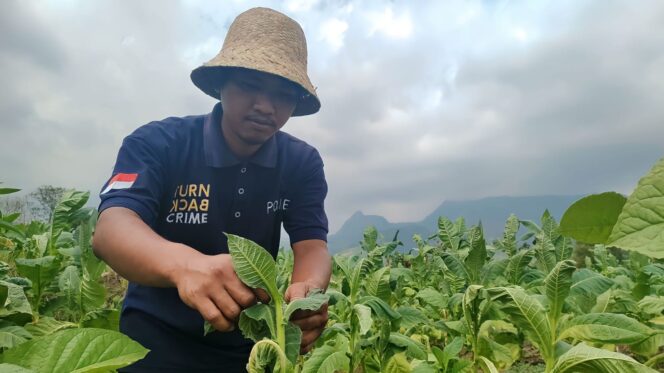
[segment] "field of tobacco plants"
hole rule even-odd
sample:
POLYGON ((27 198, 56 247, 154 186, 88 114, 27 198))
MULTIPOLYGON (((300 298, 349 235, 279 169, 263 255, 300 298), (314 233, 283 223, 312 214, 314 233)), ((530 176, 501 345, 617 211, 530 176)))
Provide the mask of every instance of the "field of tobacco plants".
MULTIPOLYGON (((586 197, 571 205, 558 223, 546 210, 536 223, 508 216, 502 237, 491 242, 484 237, 481 225, 440 217, 436 236, 415 238, 416 248, 404 248, 396 237, 383 240, 373 228, 367 228, 356 252, 334 256, 333 276, 329 289, 286 304, 283 299, 293 262, 292 252, 282 251, 275 261, 265 250, 248 240, 229 234, 229 248, 237 273, 248 286, 266 290, 272 298, 269 304, 257 304, 242 313, 238 324, 245 336, 256 341, 248 366, 250 372, 648 372, 664 371, 664 159, 642 178, 629 197, 611 192, 586 197), (316 309, 329 302, 329 324, 313 350, 305 356, 298 356, 300 331, 288 319, 297 309, 316 309)), ((70 190, 56 207, 49 223, 16 224, 17 214, 0 216, 0 372, 89 372, 112 371, 145 357, 147 350, 117 331, 121 293, 108 285, 112 272, 92 254, 90 243, 97 212, 84 207, 89 194, 70 190)), ((11 194, 15 189, 0 188, 0 194, 11 194)))

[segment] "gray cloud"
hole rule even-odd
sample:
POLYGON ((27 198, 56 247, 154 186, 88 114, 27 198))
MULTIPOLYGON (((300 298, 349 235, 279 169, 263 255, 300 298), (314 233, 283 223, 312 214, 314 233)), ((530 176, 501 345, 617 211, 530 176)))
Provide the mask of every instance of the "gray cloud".
MULTIPOLYGON (((316 146, 324 157, 330 190, 327 205, 333 232, 356 210, 383 215, 394 221, 417 220, 427 215, 445 199, 475 198, 496 195, 572 194, 610 190, 629 191, 662 153, 664 110, 658 102, 664 95, 664 8, 659 2, 645 2, 636 8, 620 2, 560 2, 521 4, 506 2, 430 2, 416 9, 407 2, 317 1, 310 7, 278 2, 271 4, 298 19, 307 33, 310 55, 310 74, 324 105, 316 116, 292 119, 284 129, 316 146), (339 49, 331 45, 322 25, 331 20, 348 26, 339 49), (391 37, 371 23, 375 19, 393 21, 392 32, 412 27, 410 37, 391 37), (396 22, 409 16, 411 25, 396 22)), ((217 53, 229 24, 237 13, 262 1, 220 4, 194 0, 180 3, 155 1, 78 3, 72 6, 8 1, 0 18, 0 107, 1 121, 0 174, 5 184, 30 190, 44 183, 98 191, 110 173, 122 138, 143 123, 168 116, 204 113, 215 103, 189 83, 189 70, 217 53)))

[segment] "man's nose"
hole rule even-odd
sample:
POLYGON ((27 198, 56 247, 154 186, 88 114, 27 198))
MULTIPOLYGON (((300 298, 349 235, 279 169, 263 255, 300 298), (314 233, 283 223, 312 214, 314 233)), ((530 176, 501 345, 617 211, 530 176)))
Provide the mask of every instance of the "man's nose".
POLYGON ((272 98, 270 94, 264 91, 259 91, 255 96, 254 105, 254 109, 259 112, 263 114, 273 114, 275 110, 275 105, 272 98))

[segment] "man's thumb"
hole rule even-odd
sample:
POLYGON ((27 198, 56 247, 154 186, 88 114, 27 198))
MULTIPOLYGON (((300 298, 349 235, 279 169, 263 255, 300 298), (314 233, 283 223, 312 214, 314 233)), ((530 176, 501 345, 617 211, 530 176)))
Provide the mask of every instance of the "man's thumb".
POLYGON ((289 302, 294 299, 302 298, 306 297, 309 290, 308 284, 304 283, 295 283, 290 286, 287 290, 285 294, 285 301, 289 302))

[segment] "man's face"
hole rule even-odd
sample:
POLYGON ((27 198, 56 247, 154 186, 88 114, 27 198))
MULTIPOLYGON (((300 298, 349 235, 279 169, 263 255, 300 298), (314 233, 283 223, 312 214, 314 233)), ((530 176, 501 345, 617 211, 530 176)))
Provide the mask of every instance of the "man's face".
POLYGON ((283 127, 294 111, 301 91, 294 83, 277 76, 252 70, 239 69, 231 72, 221 90, 221 100, 223 109, 222 128, 227 140, 243 147, 250 147, 261 145, 283 127))

